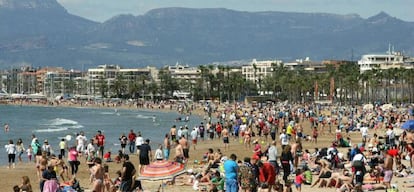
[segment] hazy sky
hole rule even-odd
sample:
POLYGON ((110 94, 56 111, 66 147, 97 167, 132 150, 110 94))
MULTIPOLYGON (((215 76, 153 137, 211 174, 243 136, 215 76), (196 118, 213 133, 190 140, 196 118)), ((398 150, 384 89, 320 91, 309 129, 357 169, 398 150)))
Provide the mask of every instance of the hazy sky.
POLYGON ((364 18, 372 16, 382 11, 386 12, 390 15, 406 21, 414 21, 414 0, 57 0, 71 13, 77 15, 96 21, 104 21, 118 14, 126 14, 141 15, 154 8, 173 7, 202 8, 225 8, 244 11, 275 11, 298 12, 318 12, 342 14, 358 14, 364 18))

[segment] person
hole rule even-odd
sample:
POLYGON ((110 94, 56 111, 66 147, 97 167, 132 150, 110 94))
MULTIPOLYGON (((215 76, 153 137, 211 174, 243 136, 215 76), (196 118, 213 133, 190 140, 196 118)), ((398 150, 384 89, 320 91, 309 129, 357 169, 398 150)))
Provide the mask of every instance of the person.
POLYGON ((385 160, 383 166, 383 170, 384 178, 383 183, 385 184, 386 188, 387 189, 391 189, 391 182, 393 175, 393 170, 394 158, 391 154, 387 152, 386 155, 385 160))
POLYGON ((316 126, 315 126, 312 131, 312 139, 315 144, 317 144, 318 132, 318 130, 316 126))
POLYGON ((77 158, 78 156, 78 151, 77 151, 75 146, 74 146, 70 148, 68 154, 68 162, 71 168, 71 172, 72 176, 75 176, 78 171, 78 167, 80 163, 77 158))
POLYGON ((193 148, 195 150, 196 150, 197 140, 198 135, 198 131, 197 131, 196 127, 194 127, 190 134, 192 142, 193 148))
POLYGON ((148 139, 146 139, 144 143, 141 145, 140 150, 139 160, 140 166, 140 172, 142 172, 146 165, 149 165, 151 161, 152 156, 151 149, 150 144, 149 146, 150 140, 148 139))
MULTIPOLYGON (((256 182, 256 178, 253 171, 253 167, 251 163, 250 164, 251 158, 247 157, 245 157, 244 160, 244 162, 239 166, 238 179, 240 185, 240 189, 244 191, 245 192, 249 191, 253 191, 256 187, 257 186, 256 182)), ((252 159, 258 160, 259 158, 258 156, 254 155, 253 155, 252 159)))
POLYGON ((254 146, 253 153, 258 156, 261 157, 263 155, 262 150, 262 148, 260 144, 259 143, 258 139, 257 139, 253 141, 254 146))
POLYGON ((286 133, 286 129, 282 129, 282 132, 279 137, 280 142, 282 149, 282 151, 285 147, 286 146, 289 144, 289 139, 287 134, 286 133))
POLYGON ((237 182, 238 174, 238 165, 236 161, 237 160, 237 156, 235 154, 231 154, 229 159, 226 161, 224 163, 225 178, 226 192, 238 192, 238 180, 237 182))
POLYGON ((210 191, 224 192, 224 180, 221 176, 219 171, 215 171, 212 179, 210 180, 211 184, 210 191))
POLYGON ((276 174, 280 173, 279 172, 279 166, 277 161, 278 157, 278 153, 276 145, 276 142, 277 144, 276 140, 273 140, 271 143, 271 145, 268 150, 268 159, 269 163, 270 163, 274 166, 276 174))
POLYGON ((264 189, 268 189, 268 192, 271 192, 273 187, 274 187, 276 178, 276 174, 275 169, 273 165, 267 161, 266 157, 264 157, 262 158, 263 162, 260 161, 258 164, 259 168, 259 179, 261 183, 261 188, 264 189))
POLYGON ((25 148, 23 142, 21 138, 20 137, 17 141, 16 146, 18 161, 21 162, 22 162, 22 156, 26 149, 25 148))
POLYGON ((292 164, 293 158, 291 151, 291 149, 290 145, 286 145, 283 149, 281 154, 280 159, 282 165, 283 173, 283 179, 285 182, 286 183, 291 171, 290 166, 292 164))
POLYGON ((305 179, 303 173, 301 169, 297 169, 296 171, 295 182, 295 186, 298 192, 301 192, 301 188, 303 182, 304 184, 305 179))
POLYGON ((6 145, 5 146, 6 151, 8 155, 8 167, 6 168, 11 168, 11 167, 15 168, 15 158, 17 151, 16 145, 14 144, 13 140, 10 139, 8 144, 6 145))
POLYGON ((133 178, 136 173, 136 170, 134 166, 129 160, 129 156, 130 155, 126 154, 122 157, 123 166, 122 164, 121 174, 121 178, 120 191, 127 192, 132 191, 131 187, 132 189, 133 178))
POLYGON ((132 155, 135 151, 135 145, 136 145, 135 143, 137 135, 135 134, 133 129, 131 129, 128 135, 129 146, 129 150, 132 155))
POLYGON ((135 143, 136 145, 137 154, 139 157, 140 152, 140 148, 141 146, 144 142, 144 137, 143 139, 142 135, 140 131, 138 131, 135 143))
POLYGON ((183 150, 183 154, 184 158, 185 161, 189 159, 189 145, 187 140, 185 136, 181 136, 180 140, 179 141, 180 144, 183 150))
POLYGON ((356 148, 356 153, 352 160, 352 165, 354 172, 353 176, 354 176, 355 183, 358 183, 363 184, 363 178, 366 172, 365 166, 367 162, 366 158, 365 157, 362 153, 360 149, 356 148))
POLYGON ((13 191, 16 192, 20 192, 20 189, 18 185, 14 185, 16 186, 13 186, 13 191))
POLYGON ((32 186, 31 185, 30 180, 28 176, 22 176, 22 183, 19 187, 21 192, 22 191, 23 192, 23 191, 26 192, 33 192, 32 186))
POLYGON ((32 162, 33 151, 31 145, 29 145, 26 151, 27 156, 28 158, 28 162, 32 162))
POLYGON ((99 192, 103 192, 104 190, 104 178, 105 170, 103 166, 102 165, 102 160, 99 158, 95 158, 94 162, 94 166, 90 169, 91 173, 91 181, 93 188, 92 186, 93 191, 99 192))
POLYGON ((59 187, 57 180, 56 172, 54 170, 54 166, 52 165, 50 165, 43 171, 42 176, 41 190, 43 192, 53 192, 58 191, 59 187))
POLYGON ((97 143, 98 151, 97 149, 98 155, 101 155, 101 158, 103 158, 104 152, 105 137, 99 129, 97 132, 97 135, 95 137, 97 143))
POLYGON ((163 149, 162 144, 159 144, 159 145, 155 152, 154 159, 158 161, 164 160, 163 159, 163 149))
POLYGON ((9 132, 9 128, 10 130, 9 125, 10 124, 6 123, 4 125, 4 132, 7 132, 5 133, 9 132))
POLYGON ((124 132, 119 138, 120 143, 122 152, 125 153, 125 148, 127 144, 128 140, 128 139, 125 134, 124 132))
POLYGON ((49 144, 47 139, 45 140, 44 141, 44 142, 42 146, 42 151, 45 152, 46 152, 47 156, 47 157, 51 157, 50 156, 52 152, 52 148, 50 144, 49 144))
POLYGON ((177 135, 176 137, 177 131, 176 125, 173 125, 170 130, 170 135, 172 142, 175 142, 177 139, 177 135))
POLYGON ((164 140, 163 145, 164 143, 164 159, 167 160, 168 160, 170 155, 171 143, 169 139, 169 134, 165 134, 164 140))
MULTIPOLYGON (((112 162, 113 161, 111 155, 111 151, 107 151, 109 152, 105 153, 103 158, 105 162, 112 162)), ((119 149, 120 154, 123 154, 121 149, 120 151, 119 149)))
POLYGON ((177 162, 182 163, 184 162, 184 154, 183 149, 181 145, 178 141, 179 140, 174 141, 176 142, 175 151, 175 156, 174 160, 177 162))
POLYGON ((223 139, 224 146, 224 150, 227 151, 229 148, 229 132, 226 126, 221 132, 221 135, 223 139))
POLYGON ((76 149, 81 156, 83 152, 84 154, 85 149, 86 145, 85 147, 87 141, 87 137, 85 136, 83 131, 82 131, 77 135, 76 140, 76 149))
POLYGON ((66 147, 66 142, 64 138, 62 138, 60 142, 59 141, 60 155, 63 157, 65 157, 65 155, 66 151, 65 153, 66 147))

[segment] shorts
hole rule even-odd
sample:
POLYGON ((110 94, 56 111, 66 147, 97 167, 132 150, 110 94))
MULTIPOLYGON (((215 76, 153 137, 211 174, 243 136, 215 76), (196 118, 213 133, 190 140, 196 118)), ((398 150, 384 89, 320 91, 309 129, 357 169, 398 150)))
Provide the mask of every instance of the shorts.
POLYGON ((193 144, 197 144, 197 139, 193 139, 192 142, 193 144))
POLYGON ((223 140, 224 143, 227 144, 229 143, 229 138, 228 137, 224 137, 223 140))
POLYGON ((296 183, 295 181, 295 187, 297 188, 301 188, 302 183, 301 185, 301 183, 296 183))
POLYGON ((140 165, 149 165, 150 161, 149 162, 149 157, 145 157, 141 156, 139 157, 140 165))
POLYGON ((382 181, 386 182, 390 182, 393 176, 393 171, 391 170, 384 170, 384 180, 382 181))

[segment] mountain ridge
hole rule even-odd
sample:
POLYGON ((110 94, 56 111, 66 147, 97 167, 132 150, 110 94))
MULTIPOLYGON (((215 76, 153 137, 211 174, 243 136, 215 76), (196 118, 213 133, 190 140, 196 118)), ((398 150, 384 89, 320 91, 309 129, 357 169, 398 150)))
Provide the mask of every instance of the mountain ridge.
POLYGON ((404 50, 409 53, 414 53, 414 46, 409 42, 414 42, 414 23, 401 20, 382 12, 365 19, 356 14, 345 15, 326 13, 278 12, 274 11, 256 12, 237 11, 223 8, 215 8, 197 9, 176 7, 153 9, 142 15, 135 16, 128 14, 118 15, 100 23, 89 20, 69 13, 54 0, 21 0, 21 4, 5 6, 6 2, 16 2, 12 0, 0 0, 0 69, 21 63, 28 63, 34 66, 58 66, 81 69, 85 66, 95 66, 101 64, 119 64, 126 67, 140 67, 148 65, 161 66, 173 64, 177 62, 193 65, 239 60, 262 59, 281 59, 289 61, 299 58, 309 57, 314 60, 331 59, 351 59, 353 54, 357 56, 367 53, 385 51, 390 43, 400 50, 404 50))

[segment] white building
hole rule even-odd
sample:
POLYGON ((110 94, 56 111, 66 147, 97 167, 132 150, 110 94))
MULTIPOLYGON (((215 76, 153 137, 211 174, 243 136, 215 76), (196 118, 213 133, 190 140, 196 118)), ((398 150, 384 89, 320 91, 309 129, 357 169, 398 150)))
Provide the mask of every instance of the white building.
POLYGON ((273 71, 273 65, 279 65, 283 62, 280 60, 272 60, 258 61, 254 58, 251 63, 247 65, 242 66, 242 74, 245 78, 247 80, 254 81, 252 82, 257 82, 262 79, 263 79, 267 76, 271 76, 273 71))
POLYGON ((387 53, 383 54, 370 54, 362 55, 361 59, 357 62, 360 68, 360 72, 362 73, 368 70, 377 69, 385 69, 398 68, 405 67, 406 65, 405 61, 409 58, 404 56, 401 52, 394 52, 388 51, 387 53))

